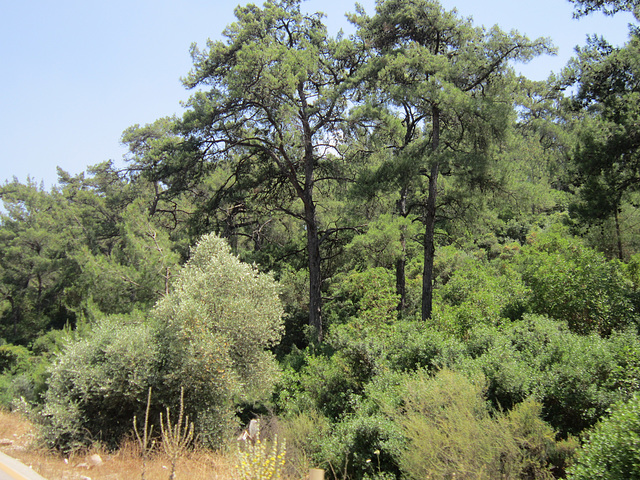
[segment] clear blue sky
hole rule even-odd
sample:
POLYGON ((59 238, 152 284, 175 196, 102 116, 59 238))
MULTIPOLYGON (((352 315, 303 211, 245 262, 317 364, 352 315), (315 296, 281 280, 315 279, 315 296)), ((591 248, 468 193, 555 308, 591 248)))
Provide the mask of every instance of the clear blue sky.
MULTIPOLYGON (((193 41, 203 46, 207 38, 218 39, 225 26, 233 21, 234 0, 116 0, 104 1, 80 0, 0 0, 0 184, 14 176, 24 182, 28 175, 48 188, 56 182, 56 165, 73 174, 83 172, 87 166, 111 159, 121 165, 125 150, 120 144, 121 132, 130 125, 151 123, 159 117, 182 113, 180 102, 189 96, 179 80, 191 69, 189 46, 193 41)), ((598 14, 579 20, 572 19, 572 5, 566 0, 440 0, 445 8, 458 10, 460 15, 473 17, 475 24, 489 27, 497 24, 504 30, 515 29, 531 37, 549 36, 559 49, 558 56, 539 58, 519 70, 531 79, 546 79, 550 72, 559 72, 573 54, 573 47, 584 44, 587 33, 601 34, 613 44, 620 45, 628 39, 628 25, 634 17, 623 13, 612 18, 598 14)), ((303 5, 306 11, 324 11, 327 15, 326 22, 333 34, 340 28, 351 31, 343 13, 354 10, 355 2, 331 0, 307 0, 303 5)), ((373 14, 375 0, 360 0, 368 13, 373 14)))

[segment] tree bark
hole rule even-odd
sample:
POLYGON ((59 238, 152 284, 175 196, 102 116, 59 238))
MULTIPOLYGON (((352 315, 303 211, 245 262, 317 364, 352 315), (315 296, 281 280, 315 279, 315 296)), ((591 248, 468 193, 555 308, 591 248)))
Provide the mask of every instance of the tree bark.
MULTIPOLYGON (((434 243, 436 212, 437 184, 439 169, 439 163, 435 157, 430 170, 428 195, 426 207, 425 218, 424 257, 422 296, 422 320, 425 321, 431 318, 432 314, 433 282, 433 270, 435 251, 435 241, 434 243)), ((440 138, 440 109, 436 106, 432 106, 432 132, 431 153, 435 154, 439 148, 440 138)))
POLYGON ((618 255, 618 259, 623 262, 623 250, 622 245, 621 232, 619 218, 619 212, 618 207, 616 207, 614 215, 617 241, 618 255))
POLYGON ((431 318, 432 314, 433 282, 433 269, 435 253, 435 244, 434 240, 435 232, 436 201, 437 191, 437 181, 439 166, 435 161, 431 168, 429 180, 429 193, 426 206, 425 225, 424 250, 424 260, 422 294, 422 320, 425 321, 431 318))
MULTIPOLYGON (((401 315, 405 311, 406 307, 406 226, 402 224, 400 231, 400 236, 401 252, 400 256, 396 261, 396 292, 399 296, 399 301, 397 309, 401 315)), ((400 193, 400 198, 397 204, 398 213, 402 218, 406 218, 408 214, 407 209, 407 202, 408 188, 403 186, 400 193)))
POLYGON ((322 299, 321 288, 322 284, 320 246, 317 223, 315 216, 315 207, 311 203, 311 208, 306 210, 307 243, 309 266, 309 323, 316 337, 318 342, 322 342, 323 338, 322 309, 322 299))
POLYGON ((320 242, 315 204, 313 198, 315 182, 315 175, 316 161, 312 139, 313 135, 307 111, 308 107, 306 95, 302 83, 297 86, 301 104, 300 117, 302 122, 304 149, 304 186, 301 195, 304 206, 307 235, 307 244, 309 268, 309 324, 319 343, 323 341, 322 307, 322 280, 321 265, 320 242))

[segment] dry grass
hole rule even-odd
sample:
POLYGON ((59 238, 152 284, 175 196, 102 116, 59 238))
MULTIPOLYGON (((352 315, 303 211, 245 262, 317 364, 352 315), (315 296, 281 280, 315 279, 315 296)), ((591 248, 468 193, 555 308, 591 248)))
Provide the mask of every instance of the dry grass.
MULTIPOLYGON (((0 411, 0 450, 30 466, 36 471, 49 480, 79 480, 89 478, 93 480, 135 480, 141 477, 142 459, 138 445, 134 440, 126 441, 118 451, 112 452, 96 449, 67 456, 38 447, 35 441, 35 427, 21 415, 0 411), (99 454, 103 461, 101 465, 87 467, 89 457, 94 454, 99 454)), ((188 452, 179 458, 176 465, 177 478, 184 480, 213 480, 217 479, 232 480, 236 479, 233 456, 226 456, 204 449, 188 452)), ((171 460, 160 449, 156 449, 149 457, 145 476, 146 480, 166 480, 170 477, 171 460)))

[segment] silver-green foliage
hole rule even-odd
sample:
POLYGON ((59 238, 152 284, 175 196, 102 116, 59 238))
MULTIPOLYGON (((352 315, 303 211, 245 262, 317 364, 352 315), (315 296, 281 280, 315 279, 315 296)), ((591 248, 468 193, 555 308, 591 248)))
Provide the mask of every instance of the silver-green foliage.
POLYGON ((45 424, 43 430, 44 439, 49 446, 64 449, 71 449, 101 438, 105 440, 116 439, 131 429, 131 418, 137 412, 138 404, 143 405, 148 386, 156 382, 159 369, 158 347, 153 340, 152 328, 143 319, 130 316, 111 316, 100 321, 93 329, 89 337, 68 343, 52 367, 43 413, 45 424))
POLYGON ((157 341, 162 347, 164 384, 177 394, 184 385, 186 409, 201 434, 213 441, 223 433, 232 414, 234 400, 253 401, 268 393, 277 372, 275 360, 267 349, 277 343, 281 337, 283 328, 282 318, 283 310, 278 294, 278 286, 271 276, 260 273, 253 267, 238 260, 231 252, 225 241, 213 234, 204 237, 192 251, 192 256, 182 271, 171 294, 158 303, 154 312, 157 323, 157 341))
MULTIPOLYGON (((282 314, 283 310, 279 297, 278 285, 270 275, 263 274, 231 254, 230 249, 224 240, 214 235, 208 235, 203 238, 193 250, 192 255, 176 284, 172 293, 156 305, 155 315, 159 323, 175 329, 181 340, 187 341, 194 354, 200 353, 213 356, 217 353, 226 358, 224 368, 230 377, 234 377, 244 397, 256 395, 268 388, 275 372, 275 364, 270 353, 265 350, 278 343, 283 332, 282 314)), ((219 363, 221 359, 211 358, 219 363)))
POLYGON ((282 309, 275 280, 234 257, 224 240, 214 235, 207 235, 198 243, 170 293, 157 303, 148 318, 108 317, 100 321, 86 338, 70 343, 53 366, 44 411, 46 418, 45 437, 51 446, 69 448, 98 438, 113 444, 130 430, 132 416, 143 417, 149 386, 155 393, 151 413, 152 417, 168 407, 177 409, 184 386, 185 412, 193 420, 201 439, 214 444, 232 426, 237 402, 257 400, 269 392, 277 371, 275 360, 267 349, 279 341, 282 333, 282 309))

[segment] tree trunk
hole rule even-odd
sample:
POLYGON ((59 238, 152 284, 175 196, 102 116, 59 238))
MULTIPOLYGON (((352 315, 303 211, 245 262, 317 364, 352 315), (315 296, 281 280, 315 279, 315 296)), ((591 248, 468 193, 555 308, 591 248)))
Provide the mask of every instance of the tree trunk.
POLYGON ((16 303, 13 297, 9 295, 8 299, 10 303, 12 312, 12 321, 14 340, 17 339, 18 331, 18 325, 20 318, 20 307, 16 303))
MULTIPOLYGON (((439 170, 439 164, 437 159, 433 158, 429 178, 429 188, 425 216, 424 259, 422 298, 422 320, 425 321, 431 318, 432 314, 433 280, 433 269, 435 250, 435 241, 434 243, 436 212, 437 182, 439 170)), ((432 139, 431 148, 432 154, 436 153, 439 147, 440 139, 440 109, 436 106, 432 106, 432 139)))
POLYGON ((424 254, 423 282, 422 295, 422 320, 425 321, 431 318, 432 314, 433 280, 433 270, 435 251, 435 244, 434 240, 435 232, 436 202, 437 191, 438 163, 435 161, 431 168, 429 180, 429 195, 427 201, 425 221, 424 254))
POLYGON ((321 269, 320 243, 318 233, 317 223, 315 217, 315 207, 311 203, 311 209, 305 208, 307 233, 307 245, 309 265, 309 323, 318 341, 322 342, 323 338, 322 311, 322 301, 321 288, 322 284, 321 269))
POLYGON ((618 259, 623 262, 623 252, 621 236, 621 232, 619 218, 619 212, 617 207, 614 214, 617 241, 618 255, 618 259))
POLYGON ((309 267, 309 324, 319 343, 323 341, 322 306, 322 281, 321 266, 320 243, 315 205, 313 198, 315 179, 314 175, 316 164, 312 139, 313 134, 307 113, 308 104, 302 82, 298 86, 298 91, 302 107, 300 114, 303 128, 304 156, 304 187, 299 193, 304 205, 306 227, 307 231, 307 244, 309 267))
MULTIPOLYGON (((400 236, 401 252, 400 256, 396 261, 396 292, 399 296, 399 301, 397 309, 401 315, 406 310, 406 278, 405 274, 406 266, 406 226, 402 224, 400 231, 400 236)), ((400 198, 397 204, 398 213, 402 218, 406 218, 408 214, 407 209, 407 202, 408 188, 403 186, 400 193, 400 198)))

